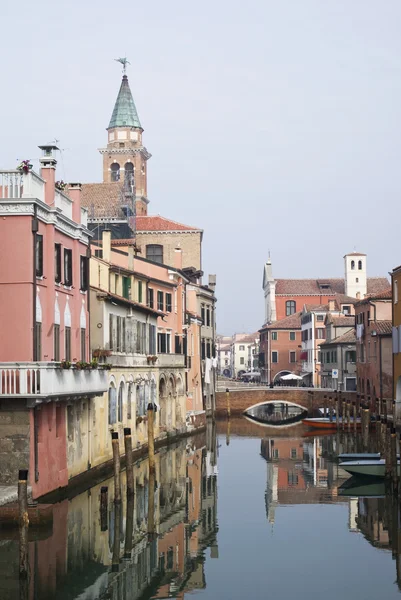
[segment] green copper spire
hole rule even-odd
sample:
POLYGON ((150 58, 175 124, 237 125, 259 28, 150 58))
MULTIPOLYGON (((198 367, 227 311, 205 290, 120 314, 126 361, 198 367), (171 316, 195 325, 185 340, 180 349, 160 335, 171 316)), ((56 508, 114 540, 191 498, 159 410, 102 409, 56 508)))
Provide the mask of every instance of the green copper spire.
POLYGON ((109 125, 107 129, 119 127, 133 127, 142 129, 129 85, 127 76, 124 73, 121 85, 109 125))

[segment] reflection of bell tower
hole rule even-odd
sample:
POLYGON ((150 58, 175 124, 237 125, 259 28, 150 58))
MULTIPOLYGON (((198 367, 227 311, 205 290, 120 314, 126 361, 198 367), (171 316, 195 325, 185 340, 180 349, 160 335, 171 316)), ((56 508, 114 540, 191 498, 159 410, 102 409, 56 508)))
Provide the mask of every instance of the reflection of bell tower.
POLYGON ((146 215, 148 202, 147 195, 147 160, 152 156, 142 144, 143 129, 140 122, 129 85, 127 76, 124 72, 121 85, 108 128, 108 140, 107 147, 100 149, 103 159, 103 183, 118 182, 135 190, 136 215, 146 215))

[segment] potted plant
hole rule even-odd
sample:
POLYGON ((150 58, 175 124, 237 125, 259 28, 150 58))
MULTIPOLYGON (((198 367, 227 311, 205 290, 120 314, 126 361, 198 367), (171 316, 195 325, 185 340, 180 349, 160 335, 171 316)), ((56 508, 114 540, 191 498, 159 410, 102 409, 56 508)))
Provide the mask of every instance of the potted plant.
POLYGON ((111 370, 112 366, 112 364, 110 363, 104 363, 102 366, 104 370, 111 370))
POLYGON ((64 191, 67 186, 67 185, 63 180, 59 180, 55 182, 55 188, 60 191, 64 191))
POLYGON ((74 366, 76 370, 82 370, 84 367, 85 363, 82 361, 79 361, 75 362, 74 366))
POLYGON ((93 359, 90 363, 90 368, 93 369, 97 369, 99 365, 99 363, 97 359, 93 359))
POLYGON ((110 351, 112 350, 102 349, 98 348, 100 349, 95 349, 92 354, 94 358, 106 357, 111 356, 112 352, 110 351))
POLYGON ((31 164, 29 159, 28 159, 21 161, 21 163, 17 166, 17 170, 25 174, 29 173, 29 172, 33 167, 33 165, 31 164))
POLYGON ((70 369, 71 367, 71 362, 65 359, 63 359, 60 364, 60 367, 63 369, 70 369))

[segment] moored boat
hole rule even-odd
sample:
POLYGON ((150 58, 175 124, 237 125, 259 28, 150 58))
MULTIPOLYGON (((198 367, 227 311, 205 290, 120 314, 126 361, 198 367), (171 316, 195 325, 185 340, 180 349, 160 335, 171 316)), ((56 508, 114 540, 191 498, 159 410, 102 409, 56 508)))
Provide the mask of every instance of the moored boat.
POLYGON ((337 460, 341 462, 352 461, 377 460, 381 459, 381 453, 342 453, 337 456, 337 460))
POLYGON ((381 479, 370 478, 365 480, 360 477, 352 477, 344 482, 338 489, 339 496, 348 497, 360 497, 381 498, 385 497, 385 482, 381 479))
MULTIPOLYGON (((342 425, 343 421, 342 417, 337 418, 333 417, 333 419, 327 418, 306 418, 301 421, 308 426, 315 429, 336 429, 337 425, 342 425)), ((360 428, 361 422, 360 418, 356 418, 356 426, 360 428)), ((354 427, 354 420, 352 417, 350 420, 350 424, 354 427)))
MULTIPOLYGON (((338 465, 350 474, 359 476, 376 477, 383 478, 385 475, 385 459, 380 459, 378 460, 370 460, 350 461, 342 462, 338 465)), ((398 475, 400 475, 400 462, 398 459, 397 467, 398 475)))

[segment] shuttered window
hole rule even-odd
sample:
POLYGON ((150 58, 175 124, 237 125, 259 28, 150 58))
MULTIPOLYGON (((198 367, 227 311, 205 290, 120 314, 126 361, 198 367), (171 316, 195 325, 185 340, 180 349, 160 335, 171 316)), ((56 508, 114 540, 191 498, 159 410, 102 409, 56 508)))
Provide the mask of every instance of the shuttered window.
POLYGON ((61 283, 62 279, 62 264, 61 245, 59 244, 55 244, 55 282, 57 283, 61 283))
POLYGON ((56 361, 60 361, 60 326, 56 324, 54 326, 54 360, 56 361))
POLYGON ((36 276, 38 277, 42 277, 43 275, 43 236, 38 234, 36 236, 36 276))
POLYGON ((73 282, 72 267, 72 250, 66 249, 64 249, 64 284, 67 286, 72 286, 73 282))
POLYGON ((81 361, 86 361, 86 330, 82 328, 81 327, 80 333, 80 337, 81 357, 81 361))
POLYGON ((148 304, 149 308, 154 308, 154 290, 150 288, 148 288, 148 304))
POLYGON ((71 361, 71 328, 69 327, 65 327, 65 360, 67 361, 71 361))

